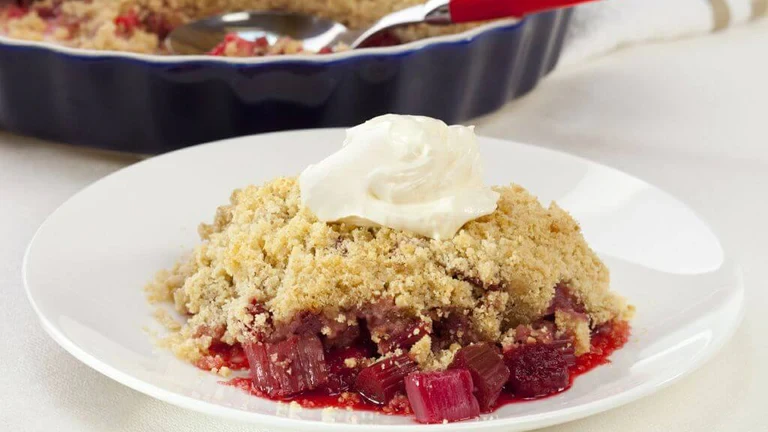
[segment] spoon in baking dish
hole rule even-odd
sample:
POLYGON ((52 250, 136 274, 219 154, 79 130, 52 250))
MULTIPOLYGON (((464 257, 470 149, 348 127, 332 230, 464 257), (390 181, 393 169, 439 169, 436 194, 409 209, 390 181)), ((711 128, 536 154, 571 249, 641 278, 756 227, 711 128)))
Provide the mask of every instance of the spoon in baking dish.
POLYGON ((204 54, 209 52, 229 34, 234 34, 243 39, 251 41, 265 37, 270 44, 282 37, 288 37, 302 43, 305 50, 316 51, 342 42, 352 48, 363 47, 376 36, 396 27, 413 24, 424 23, 439 25, 473 22, 513 17, 520 18, 533 13, 572 6, 593 0, 431 0, 426 3, 394 12, 384 17, 369 28, 361 31, 350 30, 342 24, 332 20, 304 14, 273 11, 255 11, 227 13, 192 22, 178 27, 169 34, 166 43, 169 50, 176 54, 204 54))

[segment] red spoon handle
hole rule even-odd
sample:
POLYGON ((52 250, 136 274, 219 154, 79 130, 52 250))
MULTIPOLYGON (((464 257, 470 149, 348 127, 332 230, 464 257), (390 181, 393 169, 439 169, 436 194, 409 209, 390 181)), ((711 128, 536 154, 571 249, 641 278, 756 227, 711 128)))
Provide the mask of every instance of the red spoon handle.
POLYGON ((554 9, 567 7, 588 2, 593 0, 451 0, 449 7, 452 22, 458 23, 480 21, 512 17, 522 17, 529 14, 554 9))

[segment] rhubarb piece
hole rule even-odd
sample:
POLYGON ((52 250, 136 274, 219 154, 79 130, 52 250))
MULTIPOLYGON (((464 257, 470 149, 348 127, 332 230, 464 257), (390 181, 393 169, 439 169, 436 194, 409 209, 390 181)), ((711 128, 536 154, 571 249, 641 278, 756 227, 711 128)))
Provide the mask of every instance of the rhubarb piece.
POLYGON ((407 350, 426 335, 431 333, 431 329, 429 324, 420 320, 418 321, 414 321, 398 331, 390 334, 386 338, 382 338, 378 345, 381 353, 385 354, 396 350, 397 349, 407 350))
POLYGON ((451 369, 440 372, 415 373, 406 377, 405 382, 406 392, 417 421, 424 423, 435 423, 459 421, 476 417, 480 414, 479 404, 473 393, 473 384, 471 372, 465 369, 451 369))
POLYGON ((326 354, 326 361, 329 371, 328 380, 324 387, 328 394, 339 394, 352 388, 359 373, 363 369, 365 360, 373 354, 370 350, 362 346, 350 346, 352 347, 336 349, 326 354))
POLYGON ((371 337, 378 345, 380 354, 386 354, 397 349, 407 350, 426 335, 432 333, 432 328, 429 323, 404 313, 392 304, 385 302, 380 302, 368 310, 364 316, 366 325, 369 330, 371 337))
POLYGON ((360 338, 361 332, 360 327, 356 325, 339 325, 337 326, 327 326, 330 330, 330 334, 324 336, 322 339, 324 346, 327 350, 337 349, 357 345, 356 341, 360 338))
POLYGON ((584 305, 571 293, 569 288, 564 284, 560 283, 555 286, 555 293, 545 315, 553 315, 558 310, 573 311, 581 313, 585 312, 584 305))
POLYGON ((402 355, 388 358, 363 369, 357 377, 355 384, 355 389, 363 396, 374 403, 382 405, 386 404, 399 392, 404 391, 404 378, 408 375, 418 370, 416 363, 407 355, 402 355))
POLYGON ((467 369, 471 374, 474 385, 474 394, 482 411, 488 411, 493 407, 504 385, 509 378, 510 372, 496 347, 486 342, 465 347, 457 352, 449 369, 467 369))
POLYGON ((575 354, 575 350, 572 344, 567 340, 559 339, 552 342, 551 345, 559 350, 559 351, 566 363, 569 367, 575 365, 577 362, 577 358, 575 354))
POLYGON ((509 388, 517 397, 526 398, 540 397, 558 392, 568 387, 570 383, 570 377, 568 368, 569 364, 566 351, 558 344, 528 344, 519 346, 505 353, 504 360, 510 371, 508 383, 509 388))
POLYGON ((316 334, 320 332, 323 326, 323 323, 321 317, 308 311, 302 311, 297 314, 287 327, 290 330, 291 334, 316 334))
POLYGON ((312 390, 326 383, 328 379, 328 373, 321 341, 316 335, 303 335, 293 336, 281 342, 273 343, 265 343, 259 342, 245 345, 244 348, 251 368, 254 385, 260 390, 272 397, 285 397, 305 391, 312 390))
POLYGON ((519 324, 514 330, 511 335, 511 340, 505 341, 508 345, 515 344, 521 344, 540 343, 544 344, 553 342, 556 332, 556 327, 554 322, 544 319, 528 324, 519 324))
POLYGON ((473 330, 469 316, 459 309, 453 309, 445 316, 438 320, 435 324, 435 341, 434 345, 440 349, 448 349, 454 342, 464 346, 478 341, 478 336, 473 330))

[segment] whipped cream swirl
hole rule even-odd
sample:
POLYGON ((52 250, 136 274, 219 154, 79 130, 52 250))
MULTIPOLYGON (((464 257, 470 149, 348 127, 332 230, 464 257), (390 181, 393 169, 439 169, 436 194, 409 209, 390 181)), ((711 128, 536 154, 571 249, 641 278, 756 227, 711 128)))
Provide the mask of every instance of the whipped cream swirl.
POLYGON ((341 222, 362 226, 381 226, 408 231, 439 240, 452 238, 466 222, 491 213, 496 209, 499 195, 482 182, 483 172, 474 127, 450 126, 441 121, 427 117, 394 115, 390 114, 378 117, 348 130, 342 149, 320 162, 305 169, 299 179, 302 203, 324 222, 341 222))

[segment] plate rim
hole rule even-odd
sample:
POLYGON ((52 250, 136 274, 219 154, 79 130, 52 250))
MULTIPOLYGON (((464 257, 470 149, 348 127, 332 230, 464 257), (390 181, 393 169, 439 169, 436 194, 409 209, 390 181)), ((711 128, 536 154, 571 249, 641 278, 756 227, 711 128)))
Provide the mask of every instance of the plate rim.
MULTIPOLYGON (((25 293, 44 330, 55 342, 76 359, 105 376, 123 385, 146 395, 179 407, 223 418, 268 426, 273 425, 282 429, 290 428, 296 431, 313 431, 318 427, 332 426, 336 432, 359 432, 361 427, 379 432, 402 431, 416 427, 423 430, 468 431, 502 426, 521 427, 526 430, 570 422, 622 406, 650 395, 665 388, 698 370, 722 350, 742 324, 745 312, 743 273, 740 265, 731 259, 733 274, 736 281, 734 295, 738 295, 738 307, 731 325, 716 345, 694 361, 684 370, 660 382, 649 380, 616 395, 574 406, 537 414, 531 414, 509 418, 497 418, 479 421, 469 421, 444 424, 403 424, 399 425, 332 423, 316 420, 297 419, 241 410, 193 398, 163 389, 103 362, 72 341, 59 330, 38 307, 27 279, 30 254, 40 233, 63 207, 98 184, 125 171, 161 158, 172 157, 178 153, 199 151, 204 148, 240 141, 253 140, 255 145, 263 145, 258 142, 269 136, 336 132, 343 132, 346 128, 321 128, 273 132, 224 139, 200 144, 172 151, 142 160, 119 169, 92 182, 70 196, 50 213, 36 230, 25 249, 21 269, 25 293)), ((730 257, 721 242, 720 237, 710 224, 683 200, 650 182, 618 169, 584 157, 556 149, 519 142, 514 140, 478 135, 480 141, 488 140, 510 143, 529 149, 573 158, 583 163, 595 165, 641 182, 670 197, 681 204, 706 226, 718 241, 725 257, 730 257)))

